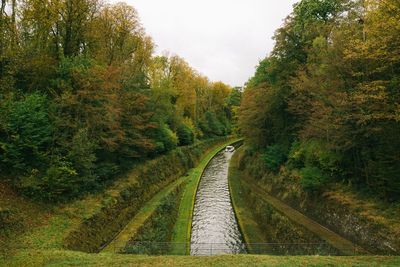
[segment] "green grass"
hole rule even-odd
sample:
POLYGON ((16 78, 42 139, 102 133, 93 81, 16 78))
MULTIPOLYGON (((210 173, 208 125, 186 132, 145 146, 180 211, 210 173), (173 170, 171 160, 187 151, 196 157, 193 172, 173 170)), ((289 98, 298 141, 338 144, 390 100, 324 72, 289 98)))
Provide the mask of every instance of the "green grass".
POLYGON ((21 251, 17 254, 3 259, 0 256, 0 266, 20 267, 21 266, 51 266, 55 267, 72 266, 94 266, 98 267, 107 266, 152 266, 175 266, 179 267, 194 266, 228 266, 226 267, 238 266, 335 266, 400 266, 400 257, 331 257, 309 256, 270 256, 248 255, 231 255, 207 257, 179 256, 136 256, 110 253, 90 254, 79 252, 56 250, 29 250, 21 251))
MULTIPOLYGON (((197 166, 197 167, 190 170, 188 174, 188 182, 184 190, 178 213, 177 222, 173 230, 173 236, 172 241, 175 245, 172 250, 172 254, 182 254, 182 243, 190 243, 191 230, 193 210, 197 190, 200 179, 203 172, 210 161, 214 156, 228 145, 237 142, 242 139, 233 139, 225 143, 217 146, 204 157, 197 166)), ((190 247, 186 247, 186 252, 188 255, 190 247)))
POLYGON ((124 248, 131 238, 135 237, 140 229, 148 220, 162 203, 165 198, 173 192, 176 188, 187 180, 187 177, 182 177, 167 186, 158 193, 149 201, 144 205, 136 215, 120 233, 116 236, 117 237, 105 247, 103 248, 102 252, 118 252, 122 248, 124 248))
POLYGON ((240 172, 239 174, 237 163, 238 165, 238 160, 239 150, 233 156, 230 163, 229 168, 229 172, 228 176, 229 182, 229 187, 232 203, 239 226, 244 240, 247 245, 247 249, 251 252, 256 252, 254 248, 250 245, 253 243, 263 243, 266 241, 262 238, 264 236, 259 228, 257 223, 252 214, 251 209, 247 206, 245 197, 242 192, 242 186, 240 172))

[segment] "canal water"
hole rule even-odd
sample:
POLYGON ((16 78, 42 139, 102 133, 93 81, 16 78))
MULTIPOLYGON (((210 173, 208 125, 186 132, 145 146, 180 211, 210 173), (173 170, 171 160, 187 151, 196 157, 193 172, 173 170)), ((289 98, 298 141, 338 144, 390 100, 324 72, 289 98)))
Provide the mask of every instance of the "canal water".
POLYGON ((191 255, 206 255, 229 254, 245 253, 245 247, 235 216, 231 201, 228 183, 228 172, 229 162, 234 152, 230 152, 220 151, 210 162, 206 168, 201 178, 196 196, 193 215, 191 239, 191 255))

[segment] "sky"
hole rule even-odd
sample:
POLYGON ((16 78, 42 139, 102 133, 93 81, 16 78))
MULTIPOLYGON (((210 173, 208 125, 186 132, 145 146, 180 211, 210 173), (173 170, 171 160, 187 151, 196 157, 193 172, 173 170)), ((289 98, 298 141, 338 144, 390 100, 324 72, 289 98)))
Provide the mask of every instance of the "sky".
MULTIPOLYGON (((299 0, 124 0, 130 5, 134 6, 146 31, 153 39, 156 46, 156 54, 162 54, 166 52, 172 55, 176 54, 186 60, 193 68, 213 81, 221 81, 232 86, 242 86, 254 73, 259 61, 263 59, 272 50, 274 43, 272 39, 275 30, 281 26, 285 17, 291 13, 293 4, 299 0)), ((112 0, 113 3, 119 0, 112 0)))

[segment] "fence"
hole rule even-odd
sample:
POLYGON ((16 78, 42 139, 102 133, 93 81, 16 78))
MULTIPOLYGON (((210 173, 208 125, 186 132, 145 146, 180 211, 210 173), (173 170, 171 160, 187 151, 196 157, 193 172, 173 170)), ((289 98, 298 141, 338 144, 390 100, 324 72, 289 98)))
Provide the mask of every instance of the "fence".
POLYGON ((319 255, 324 256, 355 255, 359 255, 363 254, 362 250, 355 246, 351 250, 349 249, 345 251, 336 249, 328 243, 260 243, 238 244, 212 243, 181 243, 163 242, 141 241, 131 241, 127 243, 115 244, 114 248, 114 252, 118 253, 131 254, 154 255, 187 255, 189 250, 191 255, 203 255, 208 256, 226 254, 247 254, 270 255, 319 255))

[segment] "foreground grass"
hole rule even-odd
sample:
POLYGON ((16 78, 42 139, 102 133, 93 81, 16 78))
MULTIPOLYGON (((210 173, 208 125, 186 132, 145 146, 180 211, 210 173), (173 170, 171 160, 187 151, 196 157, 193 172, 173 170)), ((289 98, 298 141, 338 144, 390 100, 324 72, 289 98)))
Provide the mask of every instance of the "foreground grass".
POLYGON ((400 257, 331 257, 309 256, 269 256, 247 255, 233 255, 206 257, 176 256, 139 256, 115 254, 111 253, 91 254, 77 252, 57 250, 37 250, 32 250, 28 251, 21 251, 12 257, 5 259, 0 259, 0 266, 61 266, 141 266, 202 266, 305 266, 400 266, 400 257))
MULTIPOLYGON (((229 141, 216 147, 203 158, 199 164, 188 172, 188 181, 186 186, 184 190, 178 213, 177 221, 173 230, 173 234, 172 241, 174 245, 171 253, 177 255, 182 254, 182 244, 186 244, 190 243, 191 228, 193 211, 197 189, 202 174, 204 170, 208 164, 214 156, 228 145, 239 141, 242 139, 233 139, 229 141)), ((186 254, 189 254, 190 247, 186 247, 186 254)))

